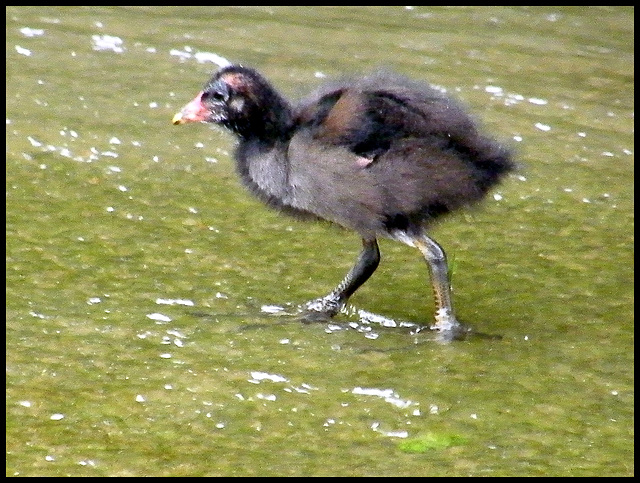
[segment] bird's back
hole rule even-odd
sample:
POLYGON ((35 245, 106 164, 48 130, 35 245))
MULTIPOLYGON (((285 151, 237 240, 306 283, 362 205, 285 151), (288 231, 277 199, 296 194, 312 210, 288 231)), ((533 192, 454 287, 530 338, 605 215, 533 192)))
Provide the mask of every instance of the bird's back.
POLYGON ((291 140, 290 159, 293 179, 299 178, 305 188, 299 190, 298 204, 302 208, 314 209, 319 216, 360 231, 381 234, 399 229, 410 230, 454 209, 477 202, 513 167, 509 151, 498 142, 480 133, 475 122, 459 104, 427 84, 419 83, 393 73, 377 72, 368 76, 334 83, 321 88, 298 106, 295 115, 295 133, 291 140))

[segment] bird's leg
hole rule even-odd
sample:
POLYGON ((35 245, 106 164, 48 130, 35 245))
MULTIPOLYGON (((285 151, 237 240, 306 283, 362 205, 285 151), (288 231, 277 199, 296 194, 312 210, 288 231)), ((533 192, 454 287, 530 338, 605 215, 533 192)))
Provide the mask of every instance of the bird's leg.
POLYGON ((454 315, 446 254, 439 244, 425 234, 421 233, 417 236, 411 237, 411 241, 421 252, 427 263, 434 293, 436 308, 435 319, 435 323, 430 329, 443 332, 446 331, 451 333, 463 330, 461 325, 454 315))
POLYGON ((371 239, 362 239, 363 248, 359 255, 356 263, 333 291, 325 296, 308 302, 305 306, 307 313, 304 317, 304 321, 312 321, 325 320, 337 314, 346 303, 349 298, 361 285, 367 281, 374 272, 378 266, 380 259, 379 247, 375 238, 371 239))

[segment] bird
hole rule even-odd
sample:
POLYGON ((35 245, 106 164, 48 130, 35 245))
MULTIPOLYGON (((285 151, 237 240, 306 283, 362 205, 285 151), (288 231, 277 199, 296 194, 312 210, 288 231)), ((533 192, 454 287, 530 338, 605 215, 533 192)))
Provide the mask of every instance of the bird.
POLYGON ((354 265, 332 291, 303 305, 304 321, 327 321, 343 310, 351 296, 372 276, 380 262, 379 238, 392 239, 418 249, 426 263, 434 296, 435 313, 433 323, 425 327, 451 338, 459 338, 472 329, 459 321, 454 311, 446 252, 428 232, 435 222, 450 213, 478 203, 515 168, 512 150, 500 141, 482 132, 478 122, 459 101, 426 81, 416 80, 390 69, 382 68, 362 74, 329 80, 300 101, 290 102, 258 69, 239 63, 230 63, 216 70, 193 100, 187 103, 171 120, 174 125, 200 122, 221 126, 236 137, 234 158, 237 172, 246 189, 270 207, 301 220, 323 220, 358 233, 363 246, 354 265))

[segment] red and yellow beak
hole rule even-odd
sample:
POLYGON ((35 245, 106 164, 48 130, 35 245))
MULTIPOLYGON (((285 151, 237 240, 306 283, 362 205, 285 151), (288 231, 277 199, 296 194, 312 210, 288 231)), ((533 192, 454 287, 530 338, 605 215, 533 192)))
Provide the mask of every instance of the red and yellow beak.
POLYGON ((172 123, 176 125, 194 122, 206 122, 207 118, 208 112, 201 99, 204 92, 200 92, 195 98, 181 109, 172 119, 172 123))

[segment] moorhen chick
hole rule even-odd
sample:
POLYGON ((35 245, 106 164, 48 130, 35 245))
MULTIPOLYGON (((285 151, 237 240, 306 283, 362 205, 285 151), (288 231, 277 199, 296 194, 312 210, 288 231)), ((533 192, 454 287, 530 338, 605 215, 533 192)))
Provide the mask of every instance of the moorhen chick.
POLYGON ((353 293, 375 272, 380 259, 377 237, 384 237, 396 240, 418 249, 427 263, 435 296, 435 322, 430 329, 454 335, 468 331, 454 316, 446 255, 440 245, 426 234, 425 228, 438 218, 454 210, 479 201, 514 167, 508 148, 479 132, 475 122, 457 102, 425 83, 416 82, 395 73, 379 71, 364 76, 327 83, 297 105, 290 104, 257 70, 244 66, 231 64, 219 69, 204 86, 203 90, 173 118, 173 124, 200 122, 222 125, 236 135, 239 141, 235 155, 239 176, 248 189, 269 206, 301 219, 322 219, 355 231, 361 236, 363 248, 356 263, 334 290, 325 296, 306 303, 306 320, 325 320, 339 312, 353 293))

